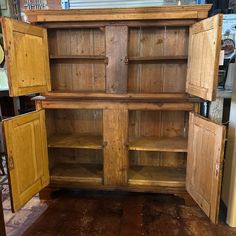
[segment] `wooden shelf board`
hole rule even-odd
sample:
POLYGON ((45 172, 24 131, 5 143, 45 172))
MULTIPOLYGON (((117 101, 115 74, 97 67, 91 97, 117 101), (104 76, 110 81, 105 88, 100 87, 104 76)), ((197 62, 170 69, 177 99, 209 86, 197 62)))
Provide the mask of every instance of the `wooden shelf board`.
POLYGON ((128 59, 128 63, 134 64, 139 63, 150 63, 166 63, 171 64, 182 63, 186 63, 188 58, 187 56, 158 56, 154 57, 150 56, 151 57, 129 57, 128 59))
POLYGON ((184 187, 185 185, 186 170, 183 168, 160 167, 145 166, 136 166, 134 167, 130 167, 128 177, 129 175, 128 183, 129 185, 150 186, 180 187, 184 187))
POLYGON ((137 137, 139 138, 135 138, 129 142, 129 150, 146 151, 153 151, 172 152, 187 152, 187 138, 178 137, 172 138, 167 138, 147 137, 137 137))
MULTIPOLYGON (((177 103, 185 101, 194 102, 199 102, 203 101, 196 97, 192 97, 185 93, 137 93, 117 94, 113 94, 98 92, 83 92, 61 91, 53 91, 51 92, 45 93, 43 99, 70 99, 91 100, 112 100, 137 101, 147 101, 168 102, 177 103)), ((35 100, 39 100, 43 98, 38 96, 33 99, 35 100)))
POLYGON ((101 165, 89 164, 78 164, 73 163, 67 164, 69 163, 62 163, 64 164, 59 164, 54 167, 50 172, 50 177, 51 181, 63 181, 70 182, 87 183, 91 183, 102 184, 103 180, 103 168, 101 165))
POLYGON ((98 55, 50 55, 50 57, 51 61, 65 64, 69 64, 84 63, 84 64, 91 63, 100 63, 105 64, 109 61, 108 60, 106 56, 98 55))
POLYGON ((102 149, 103 147, 103 140, 102 136, 86 135, 66 134, 56 134, 53 136, 49 137, 48 142, 48 147, 55 148, 74 148, 93 149, 102 149))

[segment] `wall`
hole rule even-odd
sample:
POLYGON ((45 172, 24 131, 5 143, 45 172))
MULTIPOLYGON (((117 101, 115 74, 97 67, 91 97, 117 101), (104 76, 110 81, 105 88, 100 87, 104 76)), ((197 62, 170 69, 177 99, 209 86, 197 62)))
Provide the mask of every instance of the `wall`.
MULTIPOLYGON (((223 180, 222 197, 223 200, 226 205, 228 210, 227 215, 227 222, 230 226, 235 227, 236 227, 236 81, 234 81, 233 86, 232 98, 231 103, 229 124, 228 139, 226 153, 224 172, 223 180)), ((236 71, 236 67, 235 65, 235 69, 236 71)))

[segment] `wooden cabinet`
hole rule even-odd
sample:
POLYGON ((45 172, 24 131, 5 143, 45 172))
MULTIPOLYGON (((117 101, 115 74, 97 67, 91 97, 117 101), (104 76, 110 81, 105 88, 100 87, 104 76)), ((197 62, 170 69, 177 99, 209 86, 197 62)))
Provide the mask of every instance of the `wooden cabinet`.
POLYGON ((218 15, 206 19, 210 5, 195 6, 138 8, 52 11, 27 11, 28 20, 38 26, 19 22, 5 18, 2 21, 11 95, 15 96, 27 93, 41 93, 41 96, 35 98, 37 111, 32 113, 4 121, 4 125, 8 155, 8 164, 11 183, 14 210, 18 209, 34 194, 48 185, 58 187, 74 187, 132 191, 173 192, 187 190, 211 220, 217 222, 218 216, 224 136, 224 127, 198 116, 200 99, 214 100, 217 80, 217 69, 219 58, 221 24, 222 16, 218 15))

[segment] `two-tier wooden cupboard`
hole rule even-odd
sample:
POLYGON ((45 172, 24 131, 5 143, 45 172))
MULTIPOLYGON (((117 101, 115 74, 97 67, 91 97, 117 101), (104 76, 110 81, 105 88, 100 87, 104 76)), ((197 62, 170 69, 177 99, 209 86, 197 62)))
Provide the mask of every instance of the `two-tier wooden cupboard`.
POLYGON ((71 187, 131 191, 176 192, 186 189, 213 222, 217 222, 219 205, 224 138, 224 127, 207 120, 199 115, 199 103, 204 100, 213 100, 215 96, 220 46, 221 25, 222 15, 207 18, 210 5, 180 6, 138 8, 30 11, 26 12, 31 25, 6 18, 2 18, 2 25, 10 91, 11 96, 36 93, 42 94, 35 98, 37 111, 4 121, 13 210, 17 210, 35 194, 47 186, 54 187, 71 187))

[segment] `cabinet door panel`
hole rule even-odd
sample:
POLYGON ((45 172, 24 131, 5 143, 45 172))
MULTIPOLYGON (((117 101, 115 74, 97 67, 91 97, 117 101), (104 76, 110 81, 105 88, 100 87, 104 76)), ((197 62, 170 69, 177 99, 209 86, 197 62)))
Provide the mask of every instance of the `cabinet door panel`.
POLYGON ((48 159, 45 122, 45 114, 44 109, 40 111, 35 112, 9 119, 3 121, 3 125, 6 143, 7 151, 8 172, 10 179, 11 194, 12 200, 12 208, 14 212, 19 209, 29 200, 49 183, 48 159))
POLYGON ((222 174, 222 166, 224 149, 225 131, 225 127, 217 124, 205 119, 200 116, 190 112, 189 129, 189 136, 187 164, 187 173, 186 186, 187 190, 193 198, 214 224, 218 221, 218 215, 220 195, 221 182, 222 174))
POLYGON ((36 93, 46 92, 51 89, 50 80, 49 63, 48 48, 47 33, 46 29, 39 27, 33 26, 29 24, 8 18, 4 17, 2 20, 3 35, 5 52, 6 56, 7 70, 9 85, 9 90, 10 96, 17 96, 36 93))
POLYGON ((189 52, 188 65, 187 78, 186 89, 187 93, 203 98, 203 99, 211 101, 215 99, 216 90, 218 79, 218 75, 219 57, 221 45, 222 18, 220 14, 204 20, 194 24, 190 29, 189 44, 189 52))

